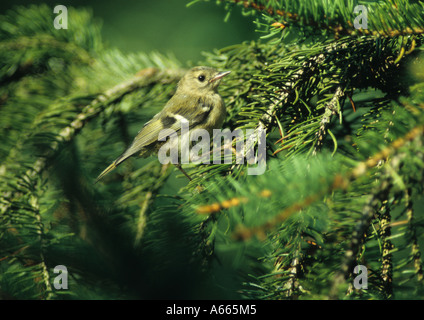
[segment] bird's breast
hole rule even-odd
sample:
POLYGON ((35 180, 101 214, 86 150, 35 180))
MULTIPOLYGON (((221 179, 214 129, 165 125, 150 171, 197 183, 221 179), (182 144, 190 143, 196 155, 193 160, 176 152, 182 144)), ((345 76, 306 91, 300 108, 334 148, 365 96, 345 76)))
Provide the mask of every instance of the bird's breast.
POLYGON ((223 123, 225 119, 226 113, 226 111, 224 103, 222 97, 218 94, 214 94, 209 97, 208 97, 210 101, 208 101, 211 108, 209 112, 209 116, 207 118, 203 127, 211 133, 213 129, 218 129, 222 128, 223 123))

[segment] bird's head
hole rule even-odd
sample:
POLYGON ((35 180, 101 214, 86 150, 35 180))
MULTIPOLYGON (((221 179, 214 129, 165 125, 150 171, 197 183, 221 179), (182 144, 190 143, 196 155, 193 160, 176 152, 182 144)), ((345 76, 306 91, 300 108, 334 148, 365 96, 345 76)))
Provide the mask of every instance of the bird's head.
POLYGON ((209 67, 201 66, 196 67, 188 71, 180 81, 178 85, 178 90, 190 93, 197 92, 201 94, 210 91, 216 92, 222 78, 230 73, 230 71, 220 72, 213 68, 209 67))

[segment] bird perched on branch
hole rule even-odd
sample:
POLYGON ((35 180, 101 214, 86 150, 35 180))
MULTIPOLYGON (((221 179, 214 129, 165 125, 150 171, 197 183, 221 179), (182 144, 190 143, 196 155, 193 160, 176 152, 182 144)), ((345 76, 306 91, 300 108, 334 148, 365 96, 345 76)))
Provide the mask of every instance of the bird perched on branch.
MULTIPOLYGON (((222 78, 230 73, 230 71, 220 72, 210 67, 199 66, 193 68, 187 72, 179 82, 175 94, 167 103, 164 108, 142 127, 132 143, 117 159, 100 174, 96 180, 97 182, 124 161, 130 157, 136 154, 141 157, 146 157, 157 152, 164 143, 160 137, 165 132, 169 132, 173 130, 180 136, 183 122, 188 123, 189 129, 205 129, 211 134, 214 129, 221 129, 226 113, 225 106, 222 97, 218 94, 217 90, 222 78)), ((191 180, 190 176, 182 169, 180 164, 175 164, 187 178, 191 180)))

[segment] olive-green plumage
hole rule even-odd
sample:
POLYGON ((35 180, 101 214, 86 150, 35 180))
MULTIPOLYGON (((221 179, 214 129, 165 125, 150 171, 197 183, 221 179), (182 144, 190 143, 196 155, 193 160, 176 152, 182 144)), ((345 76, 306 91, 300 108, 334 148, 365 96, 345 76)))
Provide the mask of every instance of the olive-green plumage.
POLYGON ((156 152, 164 142, 160 141, 161 137, 166 137, 169 133, 174 131, 178 133, 181 128, 181 121, 188 121, 190 130, 195 129, 206 129, 211 135, 213 129, 221 129, 226 113, 225 106, 223 100, 217 91, 219 85, 222 78, 231 72, 218 72, 213 68, 200 66, 190 69, 179 82, 174 96, 170 99, 161 112, 157 114, 148 122, 143 127, 139 132, 130 146, 126 149, 124 153, 120 156, 97 177, 96 182, 98 181, 121 163, 133 155, 137 154, 141 157, 145 157, 156 152))

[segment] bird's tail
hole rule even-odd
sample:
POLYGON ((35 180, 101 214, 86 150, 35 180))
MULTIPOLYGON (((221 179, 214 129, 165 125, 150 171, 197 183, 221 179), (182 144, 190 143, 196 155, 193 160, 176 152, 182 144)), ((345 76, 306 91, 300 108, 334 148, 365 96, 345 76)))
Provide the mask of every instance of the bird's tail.
POLYGON ((101 179, 107 174, 111 171, 117 167, 117 161, 115 160, 112 164, 107 167, 97 178, 95 182, 96 183, 101 179))

